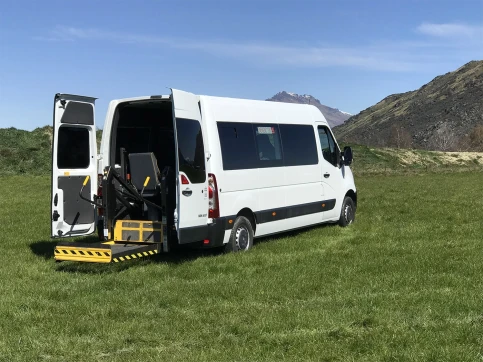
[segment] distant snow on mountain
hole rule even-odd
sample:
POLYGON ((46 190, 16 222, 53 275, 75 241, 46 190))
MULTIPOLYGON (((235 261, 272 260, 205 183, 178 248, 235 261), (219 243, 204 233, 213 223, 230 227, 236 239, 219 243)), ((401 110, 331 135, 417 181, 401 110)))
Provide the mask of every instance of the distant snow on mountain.
POLYGON ((345 112, 341 110, 339 110, 340 112, 349 116, 352 116, 352 114, 347 112, 345 112))
POLYGON ((336 108, 334 108, 321 104, 320 101, 311 95, 306 94, 300 95, 296 93, 282 91, 267 100, 267 101, 284 102, 288 103, 309 104, 313 105, 319 109, 327 120, 330 126, 333 127, 343 124, 346 120, 352 116, 350 113, 344 112, 336 108))

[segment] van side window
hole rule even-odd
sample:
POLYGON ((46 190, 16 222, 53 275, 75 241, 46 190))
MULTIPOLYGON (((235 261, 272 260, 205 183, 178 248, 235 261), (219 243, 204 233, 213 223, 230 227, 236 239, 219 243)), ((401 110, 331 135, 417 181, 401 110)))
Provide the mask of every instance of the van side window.
POLYGON ((337 167, 337 147, 333 138, 330 132, 327 127, 323 126, 319 126, 318 129, 319 136, 322 152, 324 159, 333 165, 337 167))
POLYGON ((259 167, 270 167, 283 166, 281 144, 279 134, 278 125, 274 124, 253 124, 257 146, 259 163, 259 167))
POLYGON ((280 124, 279 126, 281 134, 283 151, 284 165, 287 166, 313 165, 318 163, 318 157, 314 130, 313 126, 307 125, 300 125, 280 124))
POLYGON ((252 169, 258 167, 258 159, 252 125, 247 123, 218 122, 217 124, 222 155, 223 169, 226 170, 252 169))
POLYGON ((61 126, 58 131, 57 162, 57 167, 60 169, 85 169, 89 167, 90 159, 89 130, 85 128, 66 126, 61 126))
POLYGON ((178 146, 178 151, 179 171, 184 172, 191 183, 201 183, 205 182, 206 178, 204 148, 202 133, 200 123, 196 120, 176 118, 176 127, 178 146))

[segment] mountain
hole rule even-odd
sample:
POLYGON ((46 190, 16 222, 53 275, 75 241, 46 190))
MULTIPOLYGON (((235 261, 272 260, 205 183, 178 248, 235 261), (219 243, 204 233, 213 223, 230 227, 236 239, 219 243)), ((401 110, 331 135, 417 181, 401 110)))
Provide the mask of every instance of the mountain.
POLYGON ((334 127, 343 123, 351 116, 351 114, 321 104, 319 100, 310 95, 300 95, 283 91, 278 93, 271 98, 266 100, 268 101, 283 102, 290 103, 307 104, 311 104, 317 107, 322 113, 327 120, 330 126, 334 127))
POLYGON ((446 151, 467 150, 477 151, 483 149, 483 61, 471 61, 457 70, 437 77, 417 90, 399 94, 390 95, 375 105, 352 117, 342 125, 333 129, 337 137, 346 143, 354 143, 372 146, 411 148, 446 151))

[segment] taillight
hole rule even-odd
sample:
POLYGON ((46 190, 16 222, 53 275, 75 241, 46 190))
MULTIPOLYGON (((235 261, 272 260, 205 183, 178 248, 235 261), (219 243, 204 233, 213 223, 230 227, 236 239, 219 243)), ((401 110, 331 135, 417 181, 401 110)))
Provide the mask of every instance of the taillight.
POLYGON ((214 174, 209 174, 208 177, 208 184, 209 206, 209 211, 208 209, 209 218, 218 218, 220 215, 219 205, 218 190, 217 185, 216 178, 214 174))
POLYGON ((181 183, 184 184, 188 184, 190 183, 188 179, 185 175, 181 175, 181 183))

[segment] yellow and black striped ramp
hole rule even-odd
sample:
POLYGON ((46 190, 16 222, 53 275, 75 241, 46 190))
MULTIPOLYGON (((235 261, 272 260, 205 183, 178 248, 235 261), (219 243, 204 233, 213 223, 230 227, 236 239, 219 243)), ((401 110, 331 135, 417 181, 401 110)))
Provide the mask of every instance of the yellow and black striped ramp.
POLYGON ((158 253, 162 244, 143 244, 145 245, 128 244, 122 245, 116 244, 112 246, 112 262, 120 262, 154 255, 158 253))
POLYGON ((120 262, 140 258, 157 254, 160 250, 161 244, 126 244, 100 243, 61 242, 56 247, 54 251, 54 258, 58 261, 73 261, 86 262, 103 263, 120 262))

